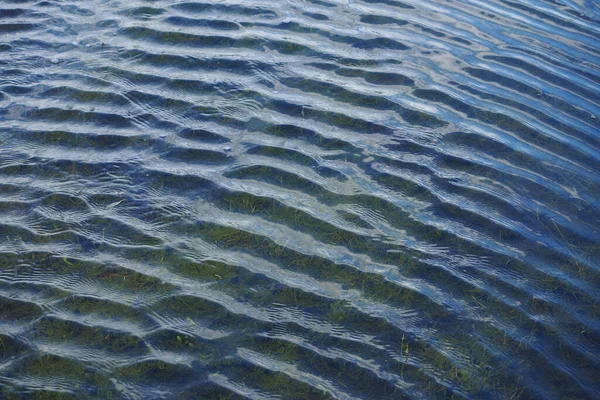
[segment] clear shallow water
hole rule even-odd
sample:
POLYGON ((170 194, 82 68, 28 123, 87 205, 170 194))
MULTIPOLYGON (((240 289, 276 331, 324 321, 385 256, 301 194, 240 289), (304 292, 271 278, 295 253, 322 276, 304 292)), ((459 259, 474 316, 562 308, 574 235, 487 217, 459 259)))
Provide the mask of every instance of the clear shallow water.
POLYGON ((600 123, 600 5, 591 1, 474 1, 318 0, 290 1, 3 1, 0 9, 0 398, 249 398, 254 399, 545 398, 583 399, 600 397, 600 123))

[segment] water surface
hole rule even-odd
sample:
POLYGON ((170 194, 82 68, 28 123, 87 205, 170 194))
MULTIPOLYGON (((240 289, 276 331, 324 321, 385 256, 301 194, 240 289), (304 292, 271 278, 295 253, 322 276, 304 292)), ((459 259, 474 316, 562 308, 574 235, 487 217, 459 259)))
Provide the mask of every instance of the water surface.
POLYGON ((0 8, 0 398, 239 399, 452 399, 592 399, 600 396, 600 6, 592 0, 401 0, 47 1, 2 0, 0 8))

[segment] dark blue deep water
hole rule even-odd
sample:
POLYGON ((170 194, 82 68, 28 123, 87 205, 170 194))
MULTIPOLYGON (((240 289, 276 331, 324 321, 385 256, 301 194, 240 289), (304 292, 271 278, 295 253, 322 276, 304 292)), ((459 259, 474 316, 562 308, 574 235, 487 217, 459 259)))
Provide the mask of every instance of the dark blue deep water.
POLYGON ((600 2, 585 0, 0 0, 0 399, 599 399, 600 393, 600 2))

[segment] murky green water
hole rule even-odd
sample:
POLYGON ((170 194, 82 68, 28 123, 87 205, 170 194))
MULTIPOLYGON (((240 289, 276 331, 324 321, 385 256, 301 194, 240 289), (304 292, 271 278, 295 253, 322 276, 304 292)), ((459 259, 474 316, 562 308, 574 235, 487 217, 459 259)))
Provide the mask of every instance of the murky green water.
POLYGON ((370 0, 74 1, 0 1, 0 399, 453 399, 591 399, 600 397, 600 4, 591 0, 462 1, 370 0))

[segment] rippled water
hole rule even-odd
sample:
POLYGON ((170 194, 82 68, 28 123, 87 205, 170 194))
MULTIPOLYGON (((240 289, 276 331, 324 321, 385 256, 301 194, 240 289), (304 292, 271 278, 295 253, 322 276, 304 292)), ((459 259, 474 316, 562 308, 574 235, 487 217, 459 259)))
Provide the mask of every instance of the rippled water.
POLYGON ((402 398, 579 399, 600 398, 600 5, 592 0, 382 0, 62 1, 1 0, 0 19, 0 398, 398 399, 402 398))

